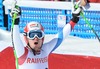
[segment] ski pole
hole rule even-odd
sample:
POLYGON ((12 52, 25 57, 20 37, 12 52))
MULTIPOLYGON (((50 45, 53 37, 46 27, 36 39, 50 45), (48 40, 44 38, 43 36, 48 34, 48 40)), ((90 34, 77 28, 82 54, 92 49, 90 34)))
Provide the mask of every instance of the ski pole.
MULTIPOLYGON (((16 63, 15 62, 16 66, 16 69, 19 69, 18 62, 18 60, 15 48, 14 48, 13 35, 13 31, 15 20, 17 15, 18 14, 14 13, 12 19, 11 32, 12 39, 12 43, 14 50, 15 61, 16 63)), ((15 4, 12 5, 12 8, 14 8, 16 4, 16 2, 15 0, 15 4)))
MULTIPOLYGON (((100 39, 98 35, 91 25, 88 19, 84 16, 83 12, 80 13, 80 14, 85 21, 86 23, 90 28, 93 32, 97 38, 100 43, 100 39)), ((79 3, 75 5, 75 8, 78 8, 81 1, 82 0, 79 0, 79 3)), ((72 0, 72 4, 74 5, 74 0, 72 0)))
POLYGON ((80 15, 82 16, 86 23, 90 28, 96 36, 99 42, 100 42, 99 36, 98 36, 96 32, 91 25, 88 20, 81 11, 80 15))

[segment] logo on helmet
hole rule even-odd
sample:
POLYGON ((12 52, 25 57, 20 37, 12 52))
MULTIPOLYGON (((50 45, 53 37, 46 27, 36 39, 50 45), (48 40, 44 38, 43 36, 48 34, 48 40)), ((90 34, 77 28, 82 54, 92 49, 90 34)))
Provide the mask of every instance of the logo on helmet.
POLYGON ((31 28, 35 27, 39 27, 38 24, 31 24, 30 27, 31 28))

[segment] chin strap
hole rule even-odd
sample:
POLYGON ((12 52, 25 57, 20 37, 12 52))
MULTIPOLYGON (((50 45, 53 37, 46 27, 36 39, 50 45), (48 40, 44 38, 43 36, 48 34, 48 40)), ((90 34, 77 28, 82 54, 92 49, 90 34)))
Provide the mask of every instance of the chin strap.
POLYGON ((27 44, 28 46, 32 51, 34 55, 36 55, 35 50, 31 48, 30 44, 29 43, 27 44))
MULTIPOLYGON (((32 51, 35 56, 37 54, 35 53, 36 51, 31 47, 29 43, 27 45, 32 51)), ((42 44, 43 46, 43 43, 42 44)), ((41 47, 42 49, 42 46, 41 47)))

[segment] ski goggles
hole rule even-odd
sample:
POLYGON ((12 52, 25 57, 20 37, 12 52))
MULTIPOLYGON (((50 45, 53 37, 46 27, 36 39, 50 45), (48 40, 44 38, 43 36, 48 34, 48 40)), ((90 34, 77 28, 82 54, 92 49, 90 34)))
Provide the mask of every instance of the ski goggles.
POLYGON ((27 38, 32 39, 34 39, 36 36, 38 39, 42 39, 44 36, 44 32, 40 30, 32 30, 27 33, 27 38))

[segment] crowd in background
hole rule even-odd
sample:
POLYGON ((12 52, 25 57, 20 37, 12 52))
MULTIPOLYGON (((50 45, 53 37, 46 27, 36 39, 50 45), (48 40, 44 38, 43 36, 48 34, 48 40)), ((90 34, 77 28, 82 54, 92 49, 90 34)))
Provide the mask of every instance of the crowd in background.
MULTIPOLYGON (((91 3, 100 3, 100 0, 83 0, 91 3)), ((52 1, 66 1, 70 2, 72 0, 49 0, 52 1)), ((47 0, 45 0, 45 1, 46 1, 47 0)), ((78 0, 76 0, 76 1, 77 1, 78 0)))
MULTIPOLYGON (((32 0, 35 1, 65 1, 70 2, 72 0, 32 0)), ((89 3, 100 3, 100 0, 83 0, 86 1, 89 3)), ((74 0, 77 1, 79 0, 74 0)))
POLYGON ((70 0, 49 0, 52 1, 72 1, 70 0))
POLYGON ((70 0, 32 0, 35 1, 72 1, 70 0))

